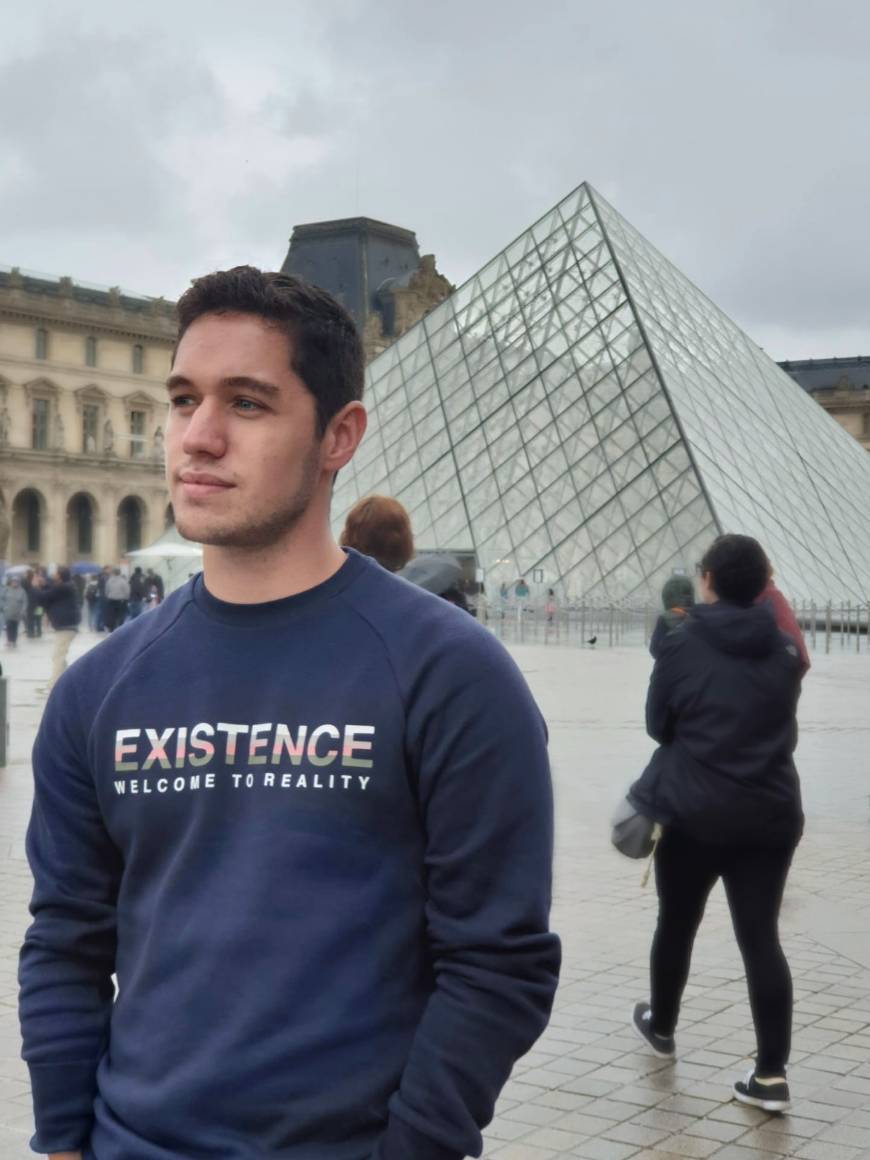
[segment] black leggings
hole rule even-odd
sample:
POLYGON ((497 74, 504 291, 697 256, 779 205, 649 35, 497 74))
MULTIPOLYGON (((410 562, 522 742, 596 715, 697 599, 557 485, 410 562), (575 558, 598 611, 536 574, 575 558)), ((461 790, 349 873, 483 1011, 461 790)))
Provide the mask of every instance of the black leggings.
POLYGON ((666 830, 654 859, 660 914, 651 952, 651 1001, 653 1030, 661 1035, 672 1036, 677 1024, 681 998, 688 978, 692 947, 710 891, 718 878, 722 878, 740 951, 744 962, 757 1041, 757 1072, 765 1078, 784 1074, 790 1051, 793 995, 791 975, 778 937, 778 915, 794 847, 721 847, 698 842, 674 830, 666 830))

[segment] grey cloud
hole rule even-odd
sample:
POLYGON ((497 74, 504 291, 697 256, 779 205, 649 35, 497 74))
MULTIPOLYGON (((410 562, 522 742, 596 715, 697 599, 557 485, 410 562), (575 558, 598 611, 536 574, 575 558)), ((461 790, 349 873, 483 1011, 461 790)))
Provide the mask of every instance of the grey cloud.
MULTIPOLYGON (((0 71, 0 108, 15 95, 18 124, 0 129, 0 146, 28 160, 18 187, 0 184, 0 260, 29 261, 14 245, 39 244, 38 230, 52 231, 63 268, 64 237, 90 235, 94 243, 90 278, 124 261, 124 239, 147 233, 160 248, 147 269, 171 294, 193 272, 229 261, 281 262, 293 223, 367 213, 412 228, 451 280, 460 282, 584 178, 589 180, 758 340, 782 358, 817 337, 819 355, 851 352, 865 315, 864 258, 870 167, 864 148, 869 87, 863 63, 870 39, 870 10, 855 3, 735 0, 724 6, 685 0, 597 5, 555 0, 533 6, 519 0, 444 0, 438 5, 386 0, 262 3, 248 20, 227 0, 172 6, 161 0, 131 15, 105 0, 93 0, 80 19, 92 19, 67 45, 45 36, 39 54, 0 71), (162 143, 172 134, 181 153, 230 132, 241 77, 263 78, 250 124, 267 128, 251 181, 231 181, 219 214, 207 186, 166 156, 162 143), (322 146, 311 163, 294 163, 312 139, 322 146), (14 212, 30 231, 3 229, 14 212), (37 90, 29 108, 19 95, 37 90), (102 240, 113 227, 111 255, 102 240), (55 75, 50 89, 34 79, 55 75)), ((227 165, 246 165, 237 148, 227 150, 227 165)))
POLYGON ((188 120, 194 129, 206 123, 220 97, 207 75, 174 58, 163 40, 155 36, 86 36, 71 31, 53 35, 36 54, 7 62, 0 70, 0 108, 15 108, 15 116, 6 116, 0 129, 0 145, 11 162, 11 178, 0 184, 0 219, 15 221, 18 230, 37 228, 59 232, 125 230, 131 232, 164 229, 172 222, 174 196, 172 175, 160 156, 160 140, 181 121, 188 120))

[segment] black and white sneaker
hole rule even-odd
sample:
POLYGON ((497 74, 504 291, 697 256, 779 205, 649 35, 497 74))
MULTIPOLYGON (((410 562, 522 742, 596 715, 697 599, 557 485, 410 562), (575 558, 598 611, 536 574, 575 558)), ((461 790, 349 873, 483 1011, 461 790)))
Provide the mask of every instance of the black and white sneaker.
POLYGON ((638 1002, 633 1009, 632 1024, 635 1030, 646 1042, 658 1057, 670 1059, 675 1057, 675 1041, 673 1036, 662 1036, 653 1031, 651 1027, 651 1009, 648 1003, 638 1002))
POLYGON ((756 1076, 754 1069, 747 1074, 745 1080, 736 1082, 733 1089, 735 1098, 740 1102, 773 1113, 781 1113, 789 1110, 791 1106, 788 1083, 784 1077, 761 1081, 756 1076))

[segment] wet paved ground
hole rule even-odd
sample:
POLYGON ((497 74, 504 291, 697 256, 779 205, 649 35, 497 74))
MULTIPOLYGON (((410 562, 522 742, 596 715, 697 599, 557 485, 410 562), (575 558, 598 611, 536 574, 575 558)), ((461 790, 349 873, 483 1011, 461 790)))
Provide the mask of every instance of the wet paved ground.
MULTIPOLYGON (((783 913, 783 938, 795 979, 795 1039, 790 1075, 794 1114, 776 1118, 729 1102, 731 1082, 746 1069, 753 1038, 744 981, 720 887, 715 890, 698 942, 677 1042, 679 1060, 667 1065, 646 1052, 626 1024, 632 1003, 647 996, 646 964, 655 911, 653 889, 641 890, 639 865, 620 858, 608 846, 608 818, 623 789, 642 766, 650 746, 639 726, 649 662, 639 647, 601 651, 518 645, 513 649, 550 721, 558 831, 554 925, 564 937, 563 979, 551 1025, 534 1050, 517 1065, 486 1136, 486 1155, 501 1160, 671 1160, 677 1156, 731 1160, 791 1156, 814 1160, 870 1159, 870 719, 867 709, 870 657, 838 653, 817 658, 802 700, 800 760, 808 819, 808 831, 795 860, 783 913)), ((50 641, 23 642, 17 653, 0 654, 11 684, 12 743, 9 767, 0 773, 0 1160, 24 1160, 32 1121, 26 1072, 19 1060, 15 972, 30 886, 22 845, 30 798, 29 749, 44 699, 41 692, 49 666, 50 641)), ((94 640, 83 635, 75 653, 94 640)))

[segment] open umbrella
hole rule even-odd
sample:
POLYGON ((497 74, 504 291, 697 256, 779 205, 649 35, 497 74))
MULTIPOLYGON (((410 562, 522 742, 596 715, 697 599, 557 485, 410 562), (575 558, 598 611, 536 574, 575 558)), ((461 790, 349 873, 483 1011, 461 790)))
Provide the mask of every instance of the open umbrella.
POLYGON ((462 575, 462 567, 452 555, 431 554, 415 557, 397 574, 408 581, 437 595, 441 595, 448 589, 457 584, 462 575))
POLYGON ((85 561, 80 561, 71 565, 70 570, 72 574, 85 575, 101 572, 101 566, 93 562, 85 561))

